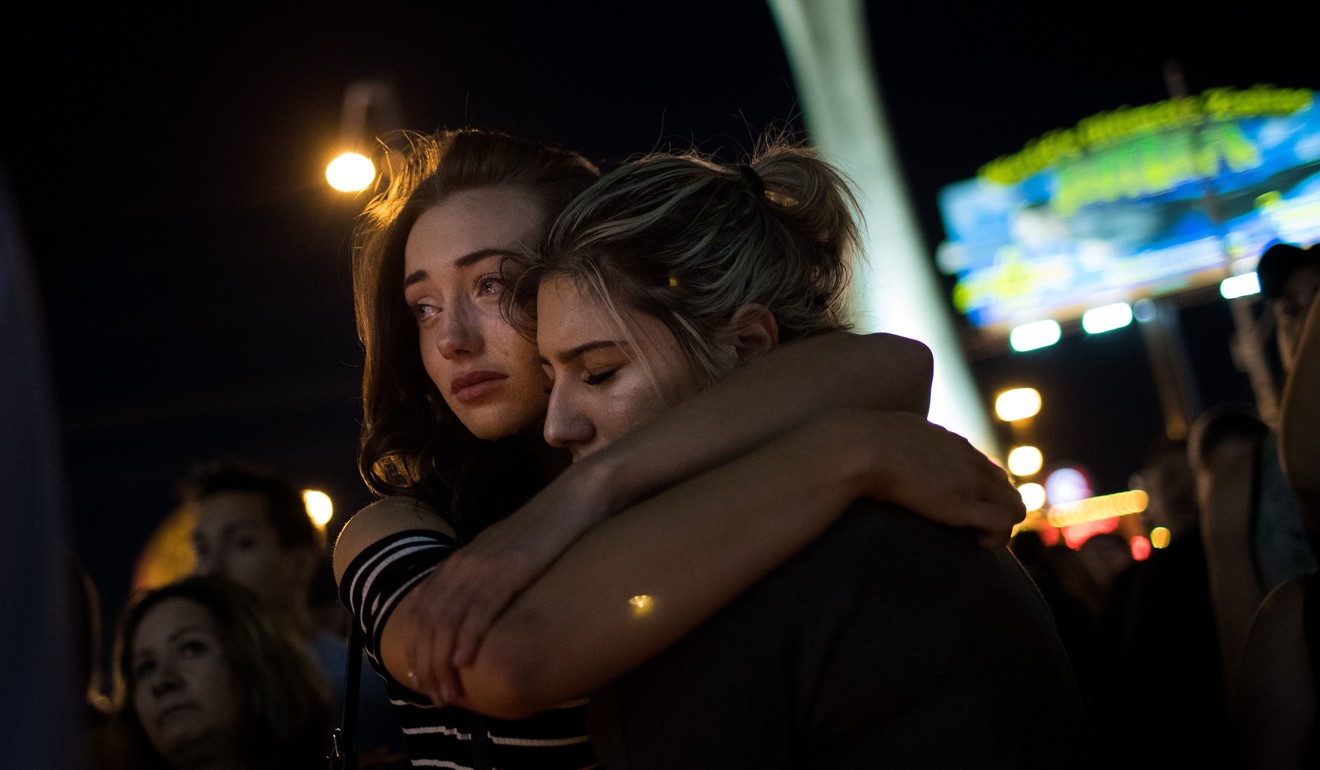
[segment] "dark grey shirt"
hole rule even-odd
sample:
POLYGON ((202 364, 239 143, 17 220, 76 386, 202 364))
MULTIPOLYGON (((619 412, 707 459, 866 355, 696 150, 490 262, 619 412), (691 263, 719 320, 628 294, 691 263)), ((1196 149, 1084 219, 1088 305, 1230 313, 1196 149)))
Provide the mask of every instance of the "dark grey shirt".
POLYGON ((942 527, 895 507, 860 502, 822 537, 672 648, 592 697, 589 726, 598 756, 610 770, 665 768, 1051 768, 1091 766, 1090 736, 1075 679, 1048 611, 1033 583, 1007 549, 981 549, 967 533, 942 527))

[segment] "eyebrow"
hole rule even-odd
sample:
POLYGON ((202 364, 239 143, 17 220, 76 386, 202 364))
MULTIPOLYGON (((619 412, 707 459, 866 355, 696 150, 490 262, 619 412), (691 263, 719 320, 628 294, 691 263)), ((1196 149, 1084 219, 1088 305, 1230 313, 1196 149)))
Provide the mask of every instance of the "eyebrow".
MULTIPOLYGON (((169 635, 167 639, 172 642, 176 640, 183 635, 194 632, 209 634, 209 630, 204 627, 195 625, 190 625, 177 630, 169 635)), ((133 654, 133 661, 152 656, 152 650, 143 650, 133 654)))
MULTIPOLYGON (((516 257, 521 255, 507 249, 497 248, 488 248, 471 252, 460 257, 454 262, 455 267, 464 268, 493 256, 510 257, 516 257)), ((406 287, 426 279, 429 275, 426 270, 418 270, 404 277, 403 286, 406 287)))
MULTIPOLYGON (((611 340, 600 340, 585 343, 565 351, 555 354, 555 359, 561 364, 566 363, 581 356, 590 351, 607 348, 626 348, 628 343, 611 340)), ((551 365, 551 361, 548 357, 538 355, 538 362, 544 365, 551 365)))
POLYGON ((207 634, 211 633, 205 627, 193 625, 194 626, 186 626, 169 635, 169 640, 173 641, 184 635, 195 632, 200 633, 207 634))

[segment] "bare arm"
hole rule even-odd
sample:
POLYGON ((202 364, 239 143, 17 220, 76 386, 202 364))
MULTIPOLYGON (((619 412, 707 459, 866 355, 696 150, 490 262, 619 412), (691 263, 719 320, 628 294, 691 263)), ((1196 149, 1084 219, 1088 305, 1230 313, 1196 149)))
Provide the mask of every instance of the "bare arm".
POLYGON ((1302 768, 1315 714, 1315 697, 1313 671, 1305 637, 1303 618, 1304 591, 1300 582, 1295 580, 1283 584, 1268 596, 1252 623, 1245 645, 1230 713, 1230 722, 1243 753, 1244 768, 1302 768))
POLYGON ((994 507, 1023 513, 1020 499, 1003 472, 962 439, 911 414, 847 412, 822 417, 678 488, 663 492, 598 525, 581 538, 497 619, 470 665, 460 669, 461 693, 449 692, 451 700, 474 710, 506 718, 522 716, 596 689, 667 647, 815 538, 857 497, 866 496, 931 508, 994 507))
MULTIPOLYGON (((929 349, 917 342, 896 336, 835 333, 783 346, 744 366, 663 417, 570 469, 525 507, 449 557, 441 570, 428 581, 431 617, 414 628, 405 620, 415 613, 397 612, 390 620, 382 642, 385 666, 401 682, 406 672, 392 667, 388 638, 415 640, 429 630, 440 630, 441 638, 427 637, 427 643, 452 651, 453 635, 465 618, 469 619, 469 639, 484 630, 517 590, 521 590, 587 528, 636 499, 714 466, 833 406, 863 406, 923 413, 927 406, 932 364, 929 349), (471 610, 474 596, 484 601, 471 610)), ((353 518, 335 545, 336 576, 367 546, 400 530, 418 525, 418 517, 377 513, 353 518)), ((466 660, 476 648, 472 639, 460 656, 466 660)), ((702 499, 691 503, 721 516, 702 499)))
POLYGON ((1320 301, 1312 301, 1298 345, 1292 369, 1285 383, 1280 413, 1280 452, 1284 472, 1302 507, 1304 516, 1315 522, 1320 516, 1320 431, 1316 430, 1320 423, 1320 301))
POLYGON ((836 331, 786 345, 741 366, 704 391, 676 406, 662 418, 627 434, 610 447, 578 463, 550 485, 554 488, 576 485, 589 490, 608 512, 615 512, 648 495, 729 460, 803 422, 837 407, 908 412, 924 416, 928 412, 933 365, 931 351, 918 341, 887 334, 858 335, 836 331))

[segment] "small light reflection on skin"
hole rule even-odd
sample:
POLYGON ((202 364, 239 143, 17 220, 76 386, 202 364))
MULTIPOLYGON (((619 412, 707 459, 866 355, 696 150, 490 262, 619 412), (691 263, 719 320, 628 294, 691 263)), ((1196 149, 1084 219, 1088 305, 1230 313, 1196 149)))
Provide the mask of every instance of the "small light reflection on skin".
POLYGON ((632 606, 634 617, 643 617, 647 615, 652 611, 654 602, 650 595, 643 594, 631 597, 627 602, 632 606))

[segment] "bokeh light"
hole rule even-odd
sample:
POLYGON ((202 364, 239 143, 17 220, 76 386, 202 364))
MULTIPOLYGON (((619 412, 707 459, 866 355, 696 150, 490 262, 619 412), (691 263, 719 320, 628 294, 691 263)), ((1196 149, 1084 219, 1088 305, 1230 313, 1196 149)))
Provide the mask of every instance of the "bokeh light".
POLYGON ((326 169, 326 177, 329 184, 335 189, 342 192, 356 192, 367 188, 375 180, 376 172, 373 162, 359 153, 349 152, 340 155, 330 162, 326 169))
POLYGON ((309 516, 318 529, 324 529, 329 522, 333 515, 333 502, 327 494, 318 490, 308 489, 303 491, 303 499, 309 516))
POLYGON ((1031 476, 1039 472, 1043 465, 1043 453, 1035 446, 1019 446, 1010 451, 1007 461, 1009 471, 1019 477, 1026 477, 1031 476))
POLYGON ((1046 500, 1046 492, 1042 485, 1033 482, 1020 485, 1018 490, 1025 506, 1028 511, 1034 511, 1039 510, 1044 507, 1046 500))
POLYGON ((999 419, 1008 422, 1013 422, 1030 418, 1039 413, 1042 403, 1040 394, 1036 389, 1028 387, 1006 390, 998 395, 995 402, 995 412, 999 419))

